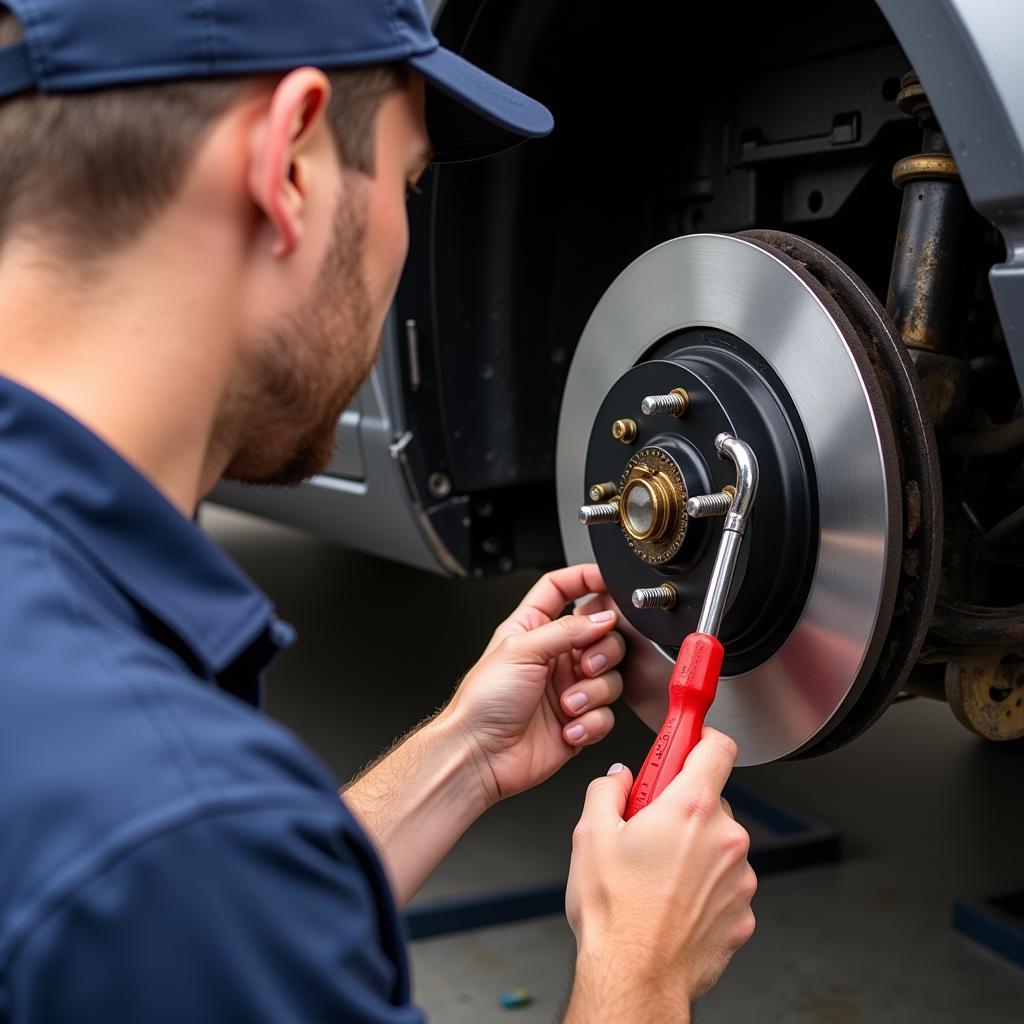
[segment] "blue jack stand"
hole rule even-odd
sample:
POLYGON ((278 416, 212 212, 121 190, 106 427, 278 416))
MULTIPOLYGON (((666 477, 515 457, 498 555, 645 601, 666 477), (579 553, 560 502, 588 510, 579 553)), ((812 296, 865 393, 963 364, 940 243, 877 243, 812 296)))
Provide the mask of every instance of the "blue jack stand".
POLYGON ((956 900, 953 907, 953 926, 956 931, 1019 967, 1024 967, 1024 890, 982 900, 956 900))
MULTIPOLYGON (((736 816, 753 834, 749 861, 759 876, 837 861, 841 855, 841 839, 837 831, 792 810, 738 783, 730 782, 723 793, 736 816)), ((485 892, 460 898, 421 903, 405 909, 402 916, 408 938, 412 940, 439 936, 472 929, 495 926, 563 912, 565 893, 564 880, 540 885, 485 892)))

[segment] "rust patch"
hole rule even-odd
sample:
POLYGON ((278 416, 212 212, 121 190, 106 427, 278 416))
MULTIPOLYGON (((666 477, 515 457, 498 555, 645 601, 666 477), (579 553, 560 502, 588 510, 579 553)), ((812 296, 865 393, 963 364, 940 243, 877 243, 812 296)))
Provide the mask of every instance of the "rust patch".
POLYGON ((904 490, 905 534, 907 541, 915 538, 920 528, 921 518, 921 496, 918 481, 911 479, 906 482, 904 490))
POLYGON ((916 549, 908 548, 904 553, 902 566, 904 573, 916 579, 919 575, 920 567, 920 554, 916 549))
POLYGON ((987 651, 952 662, 948 671, 946 689, 950 705, 957 718, 971 730, 988 739, 998 741, 1011 741, 1024 737, 1024 662, 1018 650, 1004 650, 987 651))

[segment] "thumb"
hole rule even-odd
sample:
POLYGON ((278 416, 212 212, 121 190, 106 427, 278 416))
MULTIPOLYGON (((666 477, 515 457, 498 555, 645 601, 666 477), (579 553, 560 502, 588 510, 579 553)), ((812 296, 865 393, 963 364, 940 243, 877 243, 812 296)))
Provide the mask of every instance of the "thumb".
POLYGON ((633 781, 632 772, 622 764, 617 763, 612 765, 606 776, 593 780, 588 787, 582 816, 601 823, 609 821, 620 822, 623 818, 633 781))
POLYGON ((590 646, 613 628, 617 617, 614 611, 607 610, 588 615, 567 615, 531 630, 506 636, 499 648, 504 648, 513 661, 524 663, 546 663, 557 657, 574 649, 583 649, 590 646))

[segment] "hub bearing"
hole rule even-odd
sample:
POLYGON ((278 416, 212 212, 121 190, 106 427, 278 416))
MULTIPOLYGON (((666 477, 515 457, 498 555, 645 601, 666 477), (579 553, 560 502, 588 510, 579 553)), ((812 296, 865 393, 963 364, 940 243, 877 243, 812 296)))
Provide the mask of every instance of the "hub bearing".
POLYGON ((650 565, 663 565, 678 553, 686 537, 688 518, 686 511, 688 493, 680 468, 670 454, 662 448, 650 447, 637 452, 626 465, 621 484, 620 521, 627 545, 634 555, 650 565))

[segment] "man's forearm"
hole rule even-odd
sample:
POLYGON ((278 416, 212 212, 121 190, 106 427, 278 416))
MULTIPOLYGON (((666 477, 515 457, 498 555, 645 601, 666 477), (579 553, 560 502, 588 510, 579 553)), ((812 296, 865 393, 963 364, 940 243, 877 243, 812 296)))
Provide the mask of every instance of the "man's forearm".
POLYGON ((491 805, 472 748, 452 718, 442 713, 412 733, 343 792, 343 797, 380 850, 398 904, 404 906, 471 823, 491 805))

